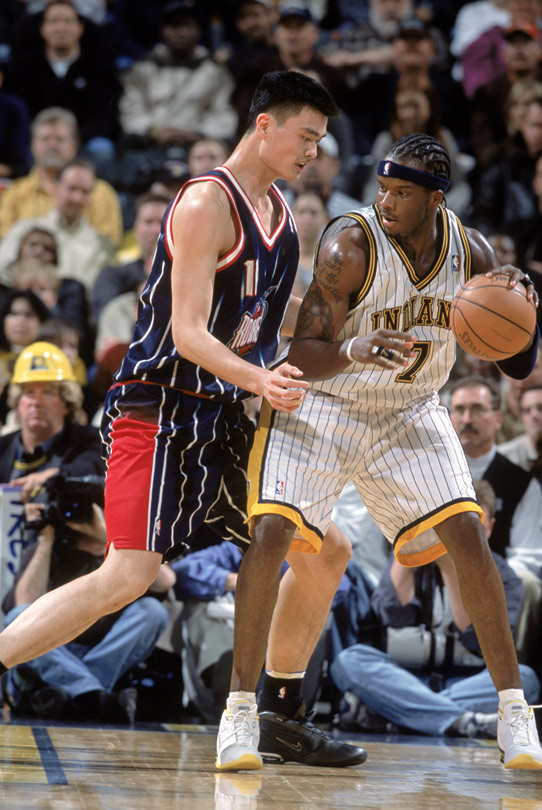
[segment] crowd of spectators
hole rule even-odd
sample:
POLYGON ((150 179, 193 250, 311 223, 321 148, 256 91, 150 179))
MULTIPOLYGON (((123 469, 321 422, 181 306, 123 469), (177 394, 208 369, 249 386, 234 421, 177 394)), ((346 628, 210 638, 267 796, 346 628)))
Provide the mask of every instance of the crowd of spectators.
MULTIPOLYGON (((397 138, 421 130, 443 141, 451 156, 452 182, 446 201, 466 226, 476 226, 488 237, 503 264, 510 262, 529 272, 542 298, 542 0, 472 0, 465 2, 398 0, 284 0, 3 0, 0 10, 0 431, 5 435, 17 428, 17 409, 8 395, 14 366, 22 351, 39 340, 58 345, 70 358, 82 398, 74 421, 98 426, 103 396, 130 340, 140 292, 149 272, 165 206, 187 179, 222 163, 244 129, 250 99, 260 77, 269 70, 300 70, 322 81, 342 110, 296 184, 281 183, 298 225, 302 255, 295 290, 301 296, 310 282, 313 250, 322 228, 334 215, 375 201, 375 166, 397 138)), ((522 595, 515 620, 520 662, 542 677, 540 617, 542 613, 542 356, 527 381, 510 380, 491 365, 460 353, 442 402, 449 406, 475 478, 489 481, 495 494, 495 526, 489 542, 522 595)), ((354 559, 367 576, 360 586, 368 600, 373 587, 379 590, 362 618, 366 627, 375 626, 382 587, 395 600, 385 544, 356 493, 350 489, 338 502, 335 518, 354 543, 354 559)), ((346 665, 368 651, 360 648, 335 666, 336 684, 351 700, 343 712, 343 727, 371 727, 379 704, 354 687, 346 665)), ((445 718, 475 729, 462 715, 477 706, 461 703, 461 712, 450 704, 445 718)), ((223 567, 224 592, 233 593, 232 572, 223 567)), ((436 566, 432 574, 440 588, 447 574, 436 566)))

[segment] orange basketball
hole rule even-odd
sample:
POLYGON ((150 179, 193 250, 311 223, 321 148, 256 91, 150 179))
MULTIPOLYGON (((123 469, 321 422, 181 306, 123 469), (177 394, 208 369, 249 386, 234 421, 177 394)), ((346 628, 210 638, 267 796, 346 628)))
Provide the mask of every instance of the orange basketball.
POLYGON ((483 360, 495 361, 504 359, 519 353, 526 347, 534 331, 536 322, 536 310, 534 304, 527 299, 525 288, 522 283, 510 288, 508 275, 498 274, 491 277, 480 275, 475 276, 462 286, 452 302, 450 314, 450 326, 459 345, 467 352, 483 360))

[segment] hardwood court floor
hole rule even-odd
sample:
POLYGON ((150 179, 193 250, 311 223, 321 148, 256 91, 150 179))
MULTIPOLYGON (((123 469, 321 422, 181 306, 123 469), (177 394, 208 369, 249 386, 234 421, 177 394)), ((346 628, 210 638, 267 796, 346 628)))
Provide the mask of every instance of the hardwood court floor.
MULTIPOLYGON (((447 744, 425 737, 364 735, 363 744, 369 753, 365 765, 349 769, 313 768, 296 765, 265 765, 261 773, 218 774, 214 769, 215 728, 206 726, 138 725, 134 729, 25 722, 0 725, 0 807, 5 810, 161 810, 331 810, 354 808, 406 810, 542 810, 542 772, 505 772, 500 763, 495 742, 478 741, 447 744)), ((354 741, 357 735, 340 735, 354 741)))

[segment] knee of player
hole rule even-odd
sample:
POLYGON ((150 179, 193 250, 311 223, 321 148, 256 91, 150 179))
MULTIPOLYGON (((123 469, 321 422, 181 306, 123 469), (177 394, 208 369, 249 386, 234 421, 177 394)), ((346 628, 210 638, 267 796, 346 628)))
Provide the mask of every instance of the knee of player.
POLYGON ((348 537, 333 523, 331 523, 325 535, 321 553, 329 560, 329 563, 332 567, 345 569, 352 556, 352 545, 348 537))
POLYGON ((258 550, 264 553, 276 554, 284 558, 290 546, 295 530, 295 526, 289 519, 277 514, 264 514, 254 518, 252 529, 251 549, 253 553, 258 550))
POLYGON ((459 513, 451 517, 436 527, 438 533, 446 548, 457 564, 463 556, 471 563, 479 563, 486 559, 490 559, 491 555, 487 538, 480 516, 476 511, 459 513))
POLYGON ((102 604, 108 613, 119 610, 145 594, 154 579, 153 575, 144 568, 137 571, 131 570, 128 575, 120 569, 109 570, 105 563, 98 571, 100 574, 96 589, 96 598, 100 598, 102 604))

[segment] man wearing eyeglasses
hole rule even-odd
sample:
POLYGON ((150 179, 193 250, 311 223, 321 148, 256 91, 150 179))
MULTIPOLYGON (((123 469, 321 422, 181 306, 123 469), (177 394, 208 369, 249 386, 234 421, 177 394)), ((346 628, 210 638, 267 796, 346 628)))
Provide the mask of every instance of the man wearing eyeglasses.
POLYGON ((502 415, 499 406, 499 395, 489 380, 479 377, 467 377, 460 380, 450 389, 450 416, 466 456, 473 478, 483 478, 491 484, 497 494, 497 506, 496 521, 490 544, 493 550, 507 557, 515 568, 527 568, 539 573, 542 563, 542 487, 531 474, 507 459, 496 447, 495 438, 501 424, 502 415))
POLYGON ((540 637, 539 622, 542 600, 542 486, 530 473, 511 461, 498 450, 495 441, 502 419, 499 403, 499 394, 491 382, 482 377, 471 376, 460 379, 450 390, 450 410, 451 420, 458 435, 474 479, 482 478, 489 482, 495 491, 497 499, 497 507, 495 525, 489 542, 491 549, 505 557, 522 580, 525 588, 524 604, 515 638, 518 657, 522 662, 537 665, 540 660, 540 637))

